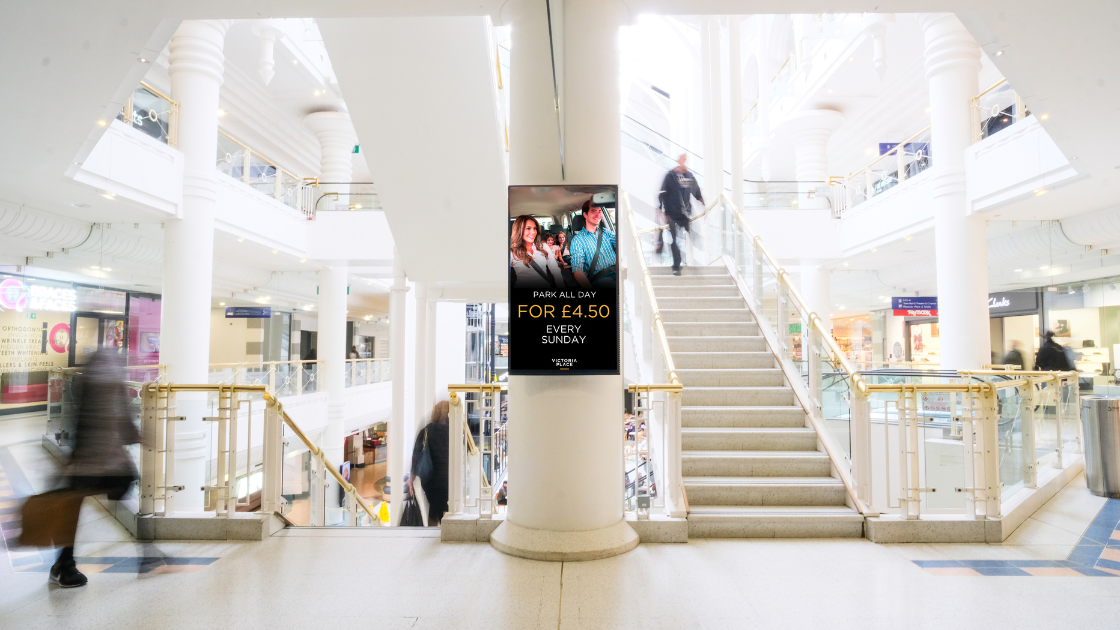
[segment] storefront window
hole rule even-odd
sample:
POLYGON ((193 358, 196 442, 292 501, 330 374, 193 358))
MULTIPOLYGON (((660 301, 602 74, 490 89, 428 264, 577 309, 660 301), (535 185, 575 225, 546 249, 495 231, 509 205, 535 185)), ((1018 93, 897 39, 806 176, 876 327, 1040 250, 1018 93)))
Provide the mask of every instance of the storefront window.
POLYGON ((51 368, 62 368, 68 365, 72 313, 75 309, 77 297, 72 284, 5 276, 0 281, 0 413, 18 413, 40 407, 47 401, 49 373, 51 368))
POLYGON ((925 363, 940 364, 940 332, 938 322, 930 323, 911 323, 909 335, 911 355, 910 360, 915 363, 925 363))
MULTIPOLYGON (((157 298, 134 296, 129 296, 128 335, 128 362, 130 366, 158 365, 160 354, 160 334, 161 300, 157 298)), ((134 373, 131 378, 139 378, 134 373)))
POLYGON ((849 360, 862 363, 871 362, 873 357, 872 348, 872 339, 873 339, 870 314, 859 316, 832 320, 832 334, 841 350, 849 360))

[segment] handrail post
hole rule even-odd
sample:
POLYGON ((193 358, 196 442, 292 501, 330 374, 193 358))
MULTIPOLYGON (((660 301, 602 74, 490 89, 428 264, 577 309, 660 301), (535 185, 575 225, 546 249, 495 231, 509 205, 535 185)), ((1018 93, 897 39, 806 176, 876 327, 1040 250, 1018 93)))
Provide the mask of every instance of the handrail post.
POLYGON ((262 455, 262 467, 261 512, 281 513, 281 502, 282 474, 283 464, 283 432, 275 398, 268 397, 264 410, 264 417, 262 455))
POLYGON ((295 395, 299 395, 303 393, 303 361, 297 360, 295 363, 295 370, 294 368, 295 376, 295 395))
MULTIPOLYGON (((666 473, 667 491, 670 502, 666 507, 669 512, 668 516, 672 518, 683 518, 687 516, 683 494, 683 484, 681 454, 681 420, 682 392, 668 392, 666 408, 666 433, 667 437, 665 446, 667 469, 666 473)), ((650 427, 647 423, 647 440, 650 427)))
POLYGON ((896 149, 897 175, 897 182, 901 183, 906 180, 907 176, 904 163, 905 145, 900 143, 896 149))
POLYGON ((1023 469, 1024 487, 1029 488, 1037 488, 1037 461, 1036 442, 1037 436, 1036 432, 1034 408, 1036 399, 1034 383, 1029 381, 1020 387, 1020 427, 1023 452, 1023 469))
POLYGON ((982 405, 982 412, 980 416, 981 425, 978 432, 981 437, 984 493, 985 503, 985 516, 989 519, 998 519, 1001 515, 1001 487, 999 475, 1000 471, 999 462, 997 394, 995 388, 989 388, 985 391, 981 391, 978 396, 982 405))
POLYGON ((762 250, 759 238, 755 237, 753 241, 753 288, 755 300, 761 307, 764 303, 763 288, 763 261, 762 250))
POLYGON ((810 396, 813 406, 813 413, 823 415, 822 388, 822 377, 821 362, 817 346, 817 334, 813 320, 813 314, 811 313, 808 321, 803 324, 802 341, 802 354, 807 365, 808 387, 810 396))
POLYGON ((874 509, 872 502, 872 461, 871 450, 872 446, 870 414, 870 399, 857 388, 853 382, 850 409, 851 462, 853 483, 857 498, 870 508, 874 509))
POLYGON ((248 184, 251 180, 250 176, 251 166, 251 153, 247 147, 242 146, 242 167, 241 182, 248 184))
MULTIPOLYGON (((775 324, 779 345, 777 349, 780 359, 784 360, 790 358, 789 332, 787 323, 788 319, 788 304, 786 287, 784 282, 779 281, 777 288, 777 316, 775 324)), ((784 272, 778 280, 785 280, 784 272)))
POLYGON ((449 438, 448 468, 449 473, 448 486, 448 502, 449 512, 455 516, 464 513, 463 471, 464 467, 466 401, 456 391, 450 391, 449 438))
POLYGON ((140 497, 138 514, 142 516, 154 514, 158 478, 157 469, 160 465, 159 458, 159 445, 163 434, 159 429, 158 399, 159 395, 158 390, 147 387, 141 387, 141 434, 142 438, 141 469, 139 489, 140 497))
POLYGON ((1056 448, 1056 456, 1057 468, 1060 470, 1064 469, 1063 438, 1062 434, 1063 412, 1063 403, 1062 378, 1055 376, 1054 381, 1055 400, 1056 448))

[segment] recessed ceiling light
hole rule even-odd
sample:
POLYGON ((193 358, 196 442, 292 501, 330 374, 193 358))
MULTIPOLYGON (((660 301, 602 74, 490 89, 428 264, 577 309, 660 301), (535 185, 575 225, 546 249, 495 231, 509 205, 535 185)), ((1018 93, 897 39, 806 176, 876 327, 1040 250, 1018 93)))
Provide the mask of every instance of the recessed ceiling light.
POLYGON ((833 89, 831 88, 830 87, 827 91, 828 94, 832 94, 833 93, 833 89))
POLYGON ((1044 265, 1039 268, 1041 270, 1046 270, 1050 267, 1044 265))
POLYGON ((107 191, 104 191, 99 194, 104 198, 110 200, 114 200, 115 198, 115 194, 107 191))
POLYGON ((1043 120, 1045 120, 1049 118, 1048 114, 1042 114, 1040 118, 1043 120))
POLYGON ((149 63, 149 60, 145 58, 138 58, 138 61, 142 63, 149 63))
POLYGON ((848 267, 849 265, 849 263, 848 262, 844 262, 843 265, 844 267, 848 267))
POLYGON ((278 251, 277 249, 273 249, 272 251, 271 249, 271 253, 276 254, 278 253, 278 251))
POLYGON ((1023 269, 1019 268, 1020 269, 1015 269, 1014 272, 1018 273, 1023 271, 1023 269))
POLYGON ((908 241, 912 239, 912 235, 905 235, 903 238, 903 240, 908 241))
POLYGON ((106 126, 107 124, 108 123, 104 120, 99 120, 98 119, 97 124, 101 126, 106 126))
POLYGON ((245 239, 242 237, 237 239, 239 243, 240 242, 244 242, 245 239))
POLYGON ((76 208, 88 208, 91 206, 88 204, 77 202, 72 202, 67 205, 69 205, 76 208))
POLYGON ((294 60, 293 58, 292 63, 294 65, 298 65, 298 60, 294 60))
POLYGON ((1004 50, 1000 50, 995 53, 995 56, 1001 56, 1004 54, 1004 50))
POLYGON ((926 107, 925 109, 925 113, 930 113, 931 111, 931 107, 926 107))
POLYGON ((226 113, 224 110, 219 108, 217 111, 217 115, 220 117, 224 116, 226 113))
POLYGON ((854 62, 854 56, 850 57, 848 61, 850 62, 854 62))
POLYGON ((876 253, 878 251, 877 248, 871 248, 870 251, 872 253, 876 253))
POLYGON ((220 306, 224 306, 227 304, 224 302, 220 302, 219 304, 220 306))
POLYGON ((303 258, 305 259, 300 259, 299 263, 306 263, 306 260, 308 259, 303 258))
POLYGON ((100 268, 99 266, 95 265, 91 265, 91 267, 90 268, 94 270, 99 270, 100 268))
POLYGON ((1039 188, 1041 189, 1036 189, 1033 191, 1036 196, 1040 196, 1046 194, 1047 190, 1043 188, 1039 188))
POLYGON ((106 272, 111 272, 112 270, 112 269, 108 267, 104 267, 102 270, 106 272))

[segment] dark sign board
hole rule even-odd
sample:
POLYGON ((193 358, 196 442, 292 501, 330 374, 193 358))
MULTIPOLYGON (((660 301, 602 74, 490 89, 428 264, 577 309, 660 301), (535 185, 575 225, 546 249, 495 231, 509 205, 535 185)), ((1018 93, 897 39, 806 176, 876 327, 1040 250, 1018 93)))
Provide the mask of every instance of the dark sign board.
POLYGON ((1028 291, 1017 291, 989 294, 988 307, 990 316, 995 317, 1010 315, 1037 314, 1039 309, 1038 298, 1038 292, 1034 290, 1028 291))
POLYGON ((513 342, 509 347, 509 374, 516 375, 581 374, 620 374, 620 354, 617 186, 510 186, 509 191, 508 253, 509 267, 509 335, 513 342), (565 244, 559 245, 562 233, 565 244))
POLYGON ((897 316, 922 317, 938 317, 938 305, 936 297, 892 297, 892 306, 893 314, 897 316))
POLYGON ((225 307, 225 318, 271 318, 271 307, 225 307))

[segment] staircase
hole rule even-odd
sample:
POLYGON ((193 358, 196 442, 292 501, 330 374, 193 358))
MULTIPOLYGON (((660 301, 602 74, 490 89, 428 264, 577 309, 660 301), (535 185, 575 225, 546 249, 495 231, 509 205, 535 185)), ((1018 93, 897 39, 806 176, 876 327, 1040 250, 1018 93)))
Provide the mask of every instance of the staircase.
POLYGON ((817 436, 784 376, 725 266, 687 266, 678 277, 667 267, 650 267, 655 293, 679 378, 685 387, 682 402, 682 472, 689 505, 688 534, 690 538, 735 537, 760 538, 814 537, 862 537, 864 517, 846 505, 846 491, 840 479, 832 477, 832 466, 827 454, 818 449, 817 436))

